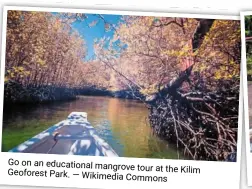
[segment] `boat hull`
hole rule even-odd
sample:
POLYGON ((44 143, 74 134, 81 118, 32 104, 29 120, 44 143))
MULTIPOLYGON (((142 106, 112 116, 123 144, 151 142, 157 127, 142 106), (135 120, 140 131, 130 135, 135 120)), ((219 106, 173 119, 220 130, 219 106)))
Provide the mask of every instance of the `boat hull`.
POLYGON ((110 145, 106 143, 103 139, 99 137, 94 127, 88 122, 87 118, 87 114, 84 112, 72 112, 66 119, 56 124, 51 127, 28 140, 14 148, 9 151, 10 152, 36 153, 51 154, 64 154, 75 155, 98 156, 118 156, 116 152, 112 149, 110 145))

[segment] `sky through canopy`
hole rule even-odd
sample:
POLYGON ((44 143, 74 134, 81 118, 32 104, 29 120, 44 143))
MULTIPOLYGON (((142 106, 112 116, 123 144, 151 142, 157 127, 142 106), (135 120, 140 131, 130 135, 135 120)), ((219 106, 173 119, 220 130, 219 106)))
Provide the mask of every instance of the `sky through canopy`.
MULTIPOLYGON (((114 34, 114 30, 105 31, 105 24, 103 20, 98 18, 98 16, 94 14, 86 14, 88 18, 83 21, 78 20, 73 23, 72 24, 73 28, 77 30, 81 36, 85 40, 87 49, 87 53, 86 60, 90 60, 94 59, 94 50, 93 46, 95 38, 96 39, 100 39, 104 37, 108 38, 106 37, 112 38, 114 34), (97 21, 96 25, 92 26, 91 25, 96 22, 97 21)), ((121 20, 122 16, 118 15, 102 15, 103 18, 110 24, 116 25, 116 27, 121 20)))

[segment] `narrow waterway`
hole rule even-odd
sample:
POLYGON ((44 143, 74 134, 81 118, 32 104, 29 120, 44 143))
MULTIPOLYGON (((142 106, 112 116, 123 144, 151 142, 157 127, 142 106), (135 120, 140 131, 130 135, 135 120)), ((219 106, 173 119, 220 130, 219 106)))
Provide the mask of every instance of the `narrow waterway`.
POLYGON ((105 97, 81 96, 76 100, 65 102, 58 102, 47 104, 35 105, 26 105, 4 108, 3 129, 3 151, 7 151, 42 131, 46 129, 50 126, 64 119, 66 119, 67 115, 74 111, 88 112, 88 121, 96 128, 99 135, 110 144, 113 149, 122 157, 133 157, 156 158, 178 159, 177 149, 172 145, 167 144, 167 142, 163 141, 153 134, 149 125, 148 124, 148 111, 144 104, 133 100, 129 100, 105 97))

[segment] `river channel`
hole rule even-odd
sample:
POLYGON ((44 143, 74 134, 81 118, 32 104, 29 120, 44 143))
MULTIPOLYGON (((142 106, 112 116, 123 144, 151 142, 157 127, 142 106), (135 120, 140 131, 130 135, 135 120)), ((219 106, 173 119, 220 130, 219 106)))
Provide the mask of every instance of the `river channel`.
POLYGON ((48 104, 32 105, 26 105, 10 107, 4 107, 3 128, 3 151, 7 151, 60 121, 64 120, 71 112, 76 111, 87 112, 88 116, 88 120, 96 129, 101 138, 103 138, 117 152, 119 156, 126 157, 151 158, 179 159, 176 148, 154 135, 148 123, 148 109, 141 103, 137 101, 107 97, 80 96, 75 100, 64 102, 56 102, 48 104))

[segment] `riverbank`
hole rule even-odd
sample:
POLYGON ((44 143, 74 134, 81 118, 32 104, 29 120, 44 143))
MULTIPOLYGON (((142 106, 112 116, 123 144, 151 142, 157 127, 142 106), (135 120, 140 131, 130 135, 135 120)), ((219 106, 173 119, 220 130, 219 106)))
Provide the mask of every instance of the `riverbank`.
POLYGON ((90 96, 105 96, 117 98, 128 99, 136 99, 129 90, 112 91, 102 88, 98 88, 94 86, 91 87, 75 88, 60 87, 48 85, 42 86, 31 86, 33 85, 24 86, 16 82, 9 82, 5 84, 4 93, 4 104, 30 104, 45 103, 57 101, 64 101, 75 100, 77 96, 81 95, 90 96))

